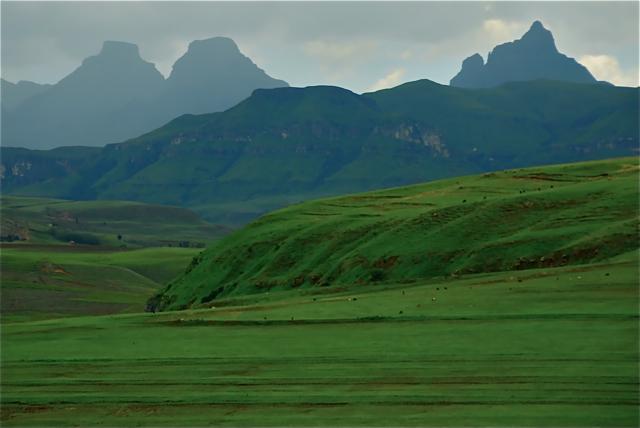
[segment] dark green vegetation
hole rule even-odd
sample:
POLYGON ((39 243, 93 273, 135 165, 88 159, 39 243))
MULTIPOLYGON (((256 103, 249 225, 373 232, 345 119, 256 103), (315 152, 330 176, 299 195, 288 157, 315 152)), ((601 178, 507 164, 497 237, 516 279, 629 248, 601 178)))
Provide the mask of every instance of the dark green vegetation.
POLYGON ((1 200, 2 244, 0 257, 2 277, 0 292, 2 320, 23 320, 75 315, 103 314, 142 311, 149 296, 182 272, 201 247, 216 240, 228 230, 203 221, 197 214, 183 208, 118 201, 95 201, 79 202, 51 199, 3 196, 1 200))
POLYGON ((62 148, 50 151, 32 151, 2 147, 2 185, 5 193, 79 199, 120 199, 188 206, 216 223, 242 224, 262 213, 294 202, 319 197, 402 185, 464 174, 532 165, 634 155, 638 145, 638 89, 600 85, 540 81, 511 83, 492 89, 475 90, 455 88, 424 80, 361 96, 337 87, 284 88, 255 91, 251 97, 225 112, 195 116, 185 114, 165 126, 133 140, 99 149, 62 148))
POLYGON ((298 288, 313 289, 353 287, 366 290, 378 284, 395 283, 411 284, 422 281, 484 272, 517 271, 526 269, 583 264, 606 260, 638 248, 638 157, 512 170, 438 181, 426 184, 303 203, 267 215, 225 238, 194 260, 183 276, 170 284, 149 302, 152 309, 178 309, 216 304, 220 297, 262 293, 298 288))
POLYGON ((124 201, 73 201, 54 199, 24 197, 4 196, 0 199, 2 230, 0 238, 3 242, 25 242, 31 244, 56 244, 72 242, 76 244, 108 246, 122 248, 160 246, 202 247, 229 232, 227 228, 210 224, 193 212, 183 208, 124 201))
POLYGON ((362 426, 637 426, 639 404, 638 385, 638 260, 635 251, 601 263, 468 276, 404 284, 387 284, 395 288, 362 287, 341 293, 323 294, 317 289, 291 291, 253 305, 222 298, 217 309, 154 314, 78 318, 2 325, 2 426, 68 426, 362 426))

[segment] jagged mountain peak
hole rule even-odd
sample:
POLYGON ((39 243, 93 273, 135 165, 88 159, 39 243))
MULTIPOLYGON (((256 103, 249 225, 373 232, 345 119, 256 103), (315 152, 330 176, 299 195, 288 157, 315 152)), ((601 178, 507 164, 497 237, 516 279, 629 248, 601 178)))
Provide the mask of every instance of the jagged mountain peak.
POLYGON ((461 70, 449 83, 453 86, 472 88, 480 88, 498 86, 506 82, 545 79, 587 83, 596 83, 595 79, 586 68, 557 50, 553 34, 539 21, 534 21, 527 32, 519 39, 496 46, 488 55, 486 63, 482 62, 482 57, 478 54, 469 57, 463 62, 461 70))
POLYGON ((556 47, 554 38, 552 32, 546 29, 540 21, 534 21, 534 22, 526 33, 518 40, 506 44, 517 45, 524 45, 529 48, 534 48, 549 52, 557 53, 558 52, 556 47))
POLYGON ((12 120, 3 124, 3 143, 15 146, 38 147, 52 147, 62 145, 100 145, 130 138, 155 128, 183 114, 199 114, 223 111, 246 99, 255 89, 289 86, 286 82, 271 77, 244 55, 233 40, 227 37, 213 37, 192 41, 184 54, 174 65, 171 75, 166 80, 153 63, 144 60, 136 44, 122 41, 108 40, 103 43, 100 51, 84 60, 76 69, 53 86, 15 84, 2 80, 2 109, 13 114, 12 120))

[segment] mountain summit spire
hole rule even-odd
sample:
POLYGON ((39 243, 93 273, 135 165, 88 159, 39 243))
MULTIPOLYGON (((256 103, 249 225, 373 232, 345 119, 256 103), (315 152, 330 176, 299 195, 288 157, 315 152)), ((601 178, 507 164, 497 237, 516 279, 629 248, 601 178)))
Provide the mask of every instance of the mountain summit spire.
POLYGON ((522 37, 519 41, 520 43, 529 44, 550 51, 558 53, 552 33, 544 27, 540 21, 534 21, 529 29, 522 37))
POLYGON ((475 54, 464 61, 460 72, 450 82, 451 86, 472 88, 493 87, 512 81, 522 81, 544 79, 589 83, 595 83, 596 79, 591 75, 587 69, 572 58, 566 56, 557 50, 552 33, 539 21, 534 21, 528 31, 519 39, 496 46, 489 54, 485 65, 480 54, 475 54))

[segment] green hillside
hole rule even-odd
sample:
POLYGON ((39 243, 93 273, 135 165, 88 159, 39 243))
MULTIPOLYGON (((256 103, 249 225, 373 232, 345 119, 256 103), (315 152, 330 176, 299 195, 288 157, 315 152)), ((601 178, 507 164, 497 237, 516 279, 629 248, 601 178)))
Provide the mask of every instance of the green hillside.
POLYGON ((184 268, 199 251, 195 248, 154 248, 120 251, 110 250, 104 247, 85 246, 39 245, 21 244, 1 247, 0 262, 2 277, 0 284, 0 310, 2 323, 85 315, 96 315, 143 311, 147 299, 167 282, 184 272, 184 268))
POLYGON ((438 181, 430 183, 304 203, 269 214, 227 237, 194 259, 183 276, 171 283, 150 301, 150 309, 180 309, 214 305, 221 298, 274 292, 299 288, 304 290, 345 289, 367 290, 387 284, 412 284, 418 281, 452 278, 470 274, 554 267, 598 262, 638 249, 638 157, 512 170, 438 181))
POLYGON ((516 82, 490 89, 472 90, 440 85, 423 79, 379 92, 358 95, 345 89, 325 86, 256 90, 252 96, 225 112, 194 116, 184 115, 156 130, 120 144, 111 144, 101 149, 64 148, 39 152, 2 146, 2 185, 5 193, 81 200, 86 199, 132 200, 190 207, 217 224, 241 225, 263 213, 298 201, 429 181, 435 179, 516 167, 636 155, 640 138, 638 132, 638 89, 551 81, 516 82))
POLYGON ((2 230, 0 239, 4 242, 16 242, 34 244, 57 244, 73 242, 77 244, 109 246, 113 247, 186 246, 202 247, 228 233, 229 229, 206 222, 195 213, 183 208, 126 201, 71 201, 55 199, 8 196, 2 196, 0 203, 1 222, 2 230))
POLYGON ((68 316, 105 314, 142 311, 148 298, 165 284, 184 271, 190 260, 200 252, 202 247, 213 242, 229 231, 225 228, 208 223, 192 211, 182 208, 123 201, 70 201, 55 199, 3 196, 1 200, 0 268, 2 273, 0 284, 1 321, 28 320, 68 316))

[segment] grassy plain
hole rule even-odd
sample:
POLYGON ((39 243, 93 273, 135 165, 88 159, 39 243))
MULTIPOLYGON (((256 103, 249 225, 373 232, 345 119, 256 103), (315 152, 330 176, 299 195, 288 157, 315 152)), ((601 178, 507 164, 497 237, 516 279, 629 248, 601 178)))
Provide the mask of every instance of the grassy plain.
POLYGON ((316 289, 265 294, 260 302, 221 299, 217 308, 174 312, 86 317, 4 324, 2 330, 2 426, 136 426, 385 426, 637 426, 639 405, 638 380, 638 260, 635 251, 603 263, 488 274, 475 274, 448 280, 354 290, 328 294, 316 289))

